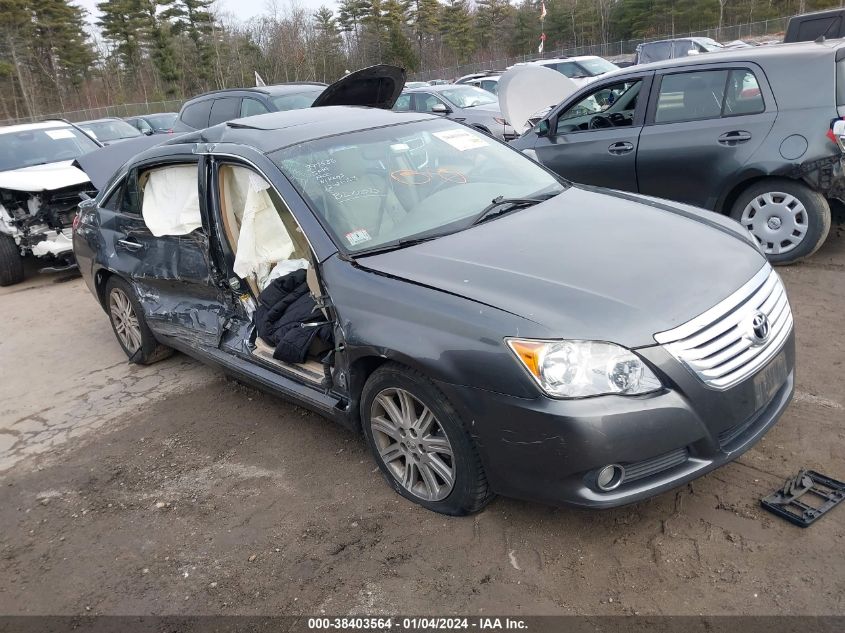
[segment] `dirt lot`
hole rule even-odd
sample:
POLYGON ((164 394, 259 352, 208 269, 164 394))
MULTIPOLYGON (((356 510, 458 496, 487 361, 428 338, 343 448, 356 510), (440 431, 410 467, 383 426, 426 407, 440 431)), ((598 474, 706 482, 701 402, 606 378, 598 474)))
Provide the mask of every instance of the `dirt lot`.
POLYGON ((148 368, 127 365, 103 314, 79 278, 37 277, 0 293, 0 614, 451 614, 735 614, 845 614, 845 509, 840 508, 809 529, 798 529, 760 510, 759 499, 804 465, 845 479, 845 337, 845 230, 840 217, 825 248, 808 263, 782 269, 796 317, 799 368, 797 396, 781 421, 758 446, 737 461, 679 490, 634 506, 603 512, 576 511, 498 498, 478 516, 455 519, 432 514, 401 499, 384 484, 361 439, 315 415, 232 382, 182 355, 148 368))

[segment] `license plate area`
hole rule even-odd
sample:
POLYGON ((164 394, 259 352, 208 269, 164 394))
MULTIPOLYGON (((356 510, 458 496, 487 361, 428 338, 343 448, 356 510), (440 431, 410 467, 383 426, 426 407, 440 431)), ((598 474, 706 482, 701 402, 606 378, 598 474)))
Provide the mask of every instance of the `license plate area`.
POLYGON ((780 388, 785 383, 787 376, 787 365, 784 352, 780 352, 767 366, 756 374, 753 379, 753 384, 755 404, 754 409, 758 410, 769 403, 780 388))

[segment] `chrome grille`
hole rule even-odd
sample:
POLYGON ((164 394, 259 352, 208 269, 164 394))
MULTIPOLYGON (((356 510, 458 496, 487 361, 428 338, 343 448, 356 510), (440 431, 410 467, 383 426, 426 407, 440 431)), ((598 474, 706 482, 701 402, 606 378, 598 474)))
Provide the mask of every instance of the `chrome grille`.
POLYGON ((782 282, 770 265, 766 264, 751 280, 729 297, 701 315, 678 327, 655 335, 655 340, 710 387, 724 390, 744 380, 766 364, 780 349, 791 331, 793 322, 790 306, 782 282), (769 327, 768 338, 761 344, 756 343, 749 334, 751 318, 759 311, 767 316, 769 327))

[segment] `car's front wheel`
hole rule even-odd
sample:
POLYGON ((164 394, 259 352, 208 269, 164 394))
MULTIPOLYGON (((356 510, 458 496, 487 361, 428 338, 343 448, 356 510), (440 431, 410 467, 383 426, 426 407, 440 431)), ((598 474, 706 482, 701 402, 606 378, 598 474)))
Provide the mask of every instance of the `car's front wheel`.
POLYGON ((760 181, 752 185, 737 198, 731 210, 731 216, 751 232, 771 262, 777 264, 793 263, 814 253, 824 242, 830 229, 831 213, 828 202, 822 195, 799 182, 787 179, 772 178, 760 181))
POLYGON ((172 349, 158 343, 145 321, 141 307, 130 285, 119 277, 111 276, 106 285, 106 306, 114 333, 130 362, 141 364, 150 364, 168 357, 173 353, 172 349))
POLYGON ((377 369, 368 379, 361 397, 361 419, 366 439, 380 469, 392 487, 401 495, 433 511, 451 515, 465 515, 481 509, 492 498, 476 447, 456 412, 433 382, 421 373, 395 363, 389 363, 377 369))

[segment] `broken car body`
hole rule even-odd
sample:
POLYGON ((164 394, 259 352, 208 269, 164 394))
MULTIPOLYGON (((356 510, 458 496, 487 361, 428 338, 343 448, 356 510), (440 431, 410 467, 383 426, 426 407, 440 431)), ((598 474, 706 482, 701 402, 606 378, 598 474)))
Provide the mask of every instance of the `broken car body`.
POLYGON ((790 400, 793 388, 794 341, 790 308, 781 282, 744 230, 731 221, 689 207, 568 184, 504 144, 458 123, 425 114, 332 107, 250 117, 172 139, 131 159, 93 201, 83 203, 73 241, 84 279, 110 318, 119 343, 134 362, 154 362, 176 348, 363 433, 383 474, 398 493, 430 509, 457 515, 478 510, 494 494, 603 508, 632 502, 682 484, 741 455, 774 424, 790 400), (271 311, 293 302, 311 300, 312 310, 286 332, 324 344, 305 350, 305 362, 292 363, 257 333, 271 311), (299 335, 314 327, 330 331, 325 337, 299 335))
POLYGON ((70 229, 82 193, 93 195, 94 191, 86 174, 72 163, 76 157, 101 147, 75 126, 62 121, 46 121, 39 123, 0 127, 0 285, 8 285, 20 282, 24 276, 22 256, 32 255, 42 260, 47 268, 66 268, 74 265, 70 229))

